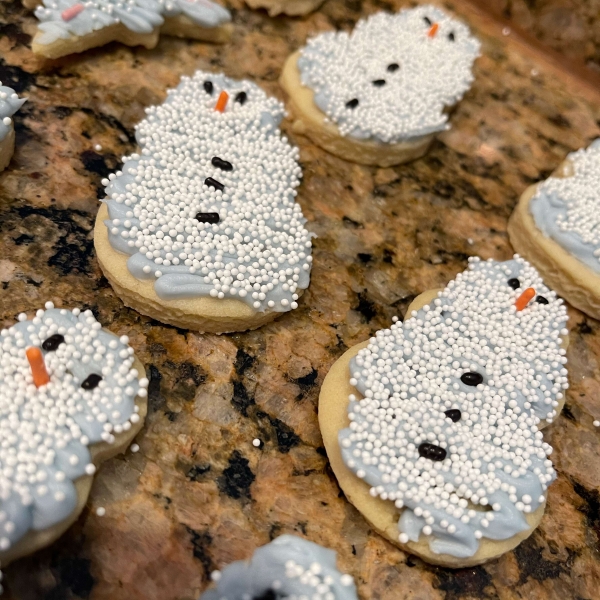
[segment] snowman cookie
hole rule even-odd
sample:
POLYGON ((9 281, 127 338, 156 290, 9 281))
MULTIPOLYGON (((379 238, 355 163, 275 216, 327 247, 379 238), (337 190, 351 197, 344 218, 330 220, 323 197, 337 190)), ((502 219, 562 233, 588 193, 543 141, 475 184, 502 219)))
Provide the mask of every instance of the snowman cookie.
POLYGON ((387 167, 420 157, 425 153, 437 133, 449 128, 447 111, 460 100, 473 81, 472 65, 479 53, 480 43, 470 33, 467 27, 438 8, 426 5, 394 14, 379 13, 358 22, 353 32, 325 32, 310 40, 304 48, 288 57, 279 82, 288 93, 290 105, 295 119, 294 128, 331 153, 354 162, 387 167))
POLYGON ((33 320, 22 314, 17 324, 0 332, 0 528, 0 561, 3 566, 52 543, 74 523, 85 506, 96 469, 101 462, 124 450, 142 427, 147 408, 147 384, 143 366, 135 356, 126 336, 120 338, 102 328, 90 311, 57 309, 47 302, 45 310, 38 310, 33 320))
POLYGON ((309 284, 311 264, 311 235, 305 228, 305 219, 296 198, 301 173, 297 150, 282 136, 278 126, 284 114, 283 105, 251 82, 231 80, 223 75, 198 72, 191 78, 185 76, 163 105, 148 109, 148 117, 137 126, 136 137, 142 152, 125 158, 123 169, 105 181, 107 195, 96 222, 94 238, 99 264, 118 295, 127 305, 158 320, 183 328, 218 333, 253 329, 298 306, 298 298, 309 284))
POLYGON ((230 564, 222 571, 213 572, 212 577, 216 587, 204 593, 199 600, 257 600, 300 599, 304 598, 314 600, 358 600, 356 589, 353 579, 350 575, 340 573, 336 566, 336 552, 293 535, 282 535, 270 543, 257 549, 249 561, 240 561, 230 564))
POLYGON ((12 117, 26 101, 25 99, 20 99, 13 89, 2 85, 0 81, 0 171, 4 170, 8 165, 14 152, 15 138, 15 132, 12 117))
POLYGON ((319 402, 319 422, 331 466, 344 493, 379 533, 399 546, 433 564, 455 567, 477 565, 506 553, 531 534, 543 516, 548 487, 556 476, 549 457, 551 450, 538 428, 541 418, 554 419, 567 383, 565 351, 560 342, 567 316, 563 302, 544 285, 535 269, 519 256, 508 262, 470 260, 469 268, 418 310, 411 310, 410 317, 347 351, 332 367, 323 384, 319 402))
POLYGON ((246 4, 253 9, 267 9, 269 16, 273 17, 282 14, 290 16, 302 16, 310 13, 317 9, 325 0, 246 0, 246 4))
POLYGON ((508 232, 513 247, 536 266, 546 281, 564 298, 575 307, 595 318, 600 319, 600 166, 600 138, 587 148, 570 154, 553 176, 541 183, 529 187, 522 196, 509 221, 508 232))
POLYGON ((164 34, 218 43, 226 42, 232 33, 231 16, 228 10, 209 0, 44 0, 25 0, 25 6, 35 9, 35 14, 39 21, 38 30, 32 42, 32 52, 53 59, 104 45, 114 40, 130 46, 142 45, 150 49, 157 45, 160 34, 164 34))

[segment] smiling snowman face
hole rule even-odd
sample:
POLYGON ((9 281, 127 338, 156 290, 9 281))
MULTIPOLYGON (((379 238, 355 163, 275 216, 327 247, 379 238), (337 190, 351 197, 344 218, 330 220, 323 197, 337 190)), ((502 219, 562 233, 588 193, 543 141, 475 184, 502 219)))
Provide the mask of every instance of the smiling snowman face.
POLYGON ((372 486, 371 493, 404 508, 399 522, 400 542, 417 541, 421 533, 427 537, 431 551, 465 558, 476 553, 481 537, 501 541, 529 528, 523 516, 544 504, 546 488, 556 475, 547 456, 551 451, 538 430, 539 417, 555 417, 554 407, 568 384, 560 335, 565 335, 566 309, 556 295, 545 287, 534 268, 520 258, 502 263, 472 259, 468 270, 456 277, 434 302, 412 315, 406 322, 378 332, 367 348, 360 351, 350 364, 351 383, 364 398, 351 397, 349 408, 350 427, 341 431, 339 437, 346 466, 372 486))
POLYGON ((83 475, 92 475, 95 470, 88 447, 101 442, 114 443, 114 434, 127 431, 140 420, 135 403, 136 396, 145 397, 147 382, 133 367, 134 355, 126 337, 118 337, 102 329, 90 311, 55 309, 49 302, 44 310, 39 310, 32 321, 20 314, 18 323, 0 334, 0 556, 31 530, 40 531, 56 525, 71 515, 77 506, 78 497, 74 482, 83 475))
POLYGON ((324 33, 309 41, 298 61, 302 83, 315 92, 314 102, 338 127, 341 133, 357 139, 373 139, 388 143, 408 140, 448 128, 445 109, 460 100, 473 81, 472 65, 479 52, 480 45, 465 26, 434 6, 422 6, 393 15, 379 13, 358 23, 352 33, 338 32, 324 33))
POLYGON ((301 170, 297 163, 298 152, 277 129, 284 113, 283 105, 249 82, 232 80, 222 75, 197 72, 193 78, 184 78, 162 106, 148 109, 148 117, 137 127, 137 138, 143 153, 126 158, 123 170, 106 182, 110 220, 105 221, 112 247, 129 255, 128 268, 136 278, 154 280, 156 294, 164 299, 204 296, 239 299, 259 311, 286 311, 297 306, 298 292, 308 287, 311 262, 311 235, 305 228, 301 208, 295 201, 301 170))

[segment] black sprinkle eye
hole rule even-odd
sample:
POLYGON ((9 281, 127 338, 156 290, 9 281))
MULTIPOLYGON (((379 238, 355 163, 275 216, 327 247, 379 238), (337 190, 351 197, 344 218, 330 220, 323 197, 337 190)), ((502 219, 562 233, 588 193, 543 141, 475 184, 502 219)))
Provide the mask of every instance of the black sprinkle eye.
POLYGON ((455 41, 455 36, 454 32, 450 32, 448 35, 448 39, 453 42, 455 41))
POLYGON ((209 80, 203 82, 203 86, 205 90, 208 94, 212 95, 214 87, 212 82, 209 80))
POLYGON ((521 285, 520 280, 516 278, 512 278, 507 281, 507 284, 514 290, 518 289, 521 285))
POLYGON ((373 80, 372 84, 377 87, 381 87, 385 85, 386 84, 386 80, 384 79, 373 80))
POLYGON ((445 413, 444 414, 454 422, 458 422, 461 418, 462 414, 460 410, 458 409, 452 409, 445 411, 445 413))
POLYGON ((472 386, 476 386, 483 383, 483 377, 480 373, 474 372, 467 372, 462 375, 460 379, 465 385, 472 386))
POLYGON ((433 461, 443 461, 446 457, 447 453, 446 450, 436 445, 428 443, 423 443, 419 445, 418 450, 420 456, 429 459, 433 461))
POLYGON ((544 296, 538 295, 535 300, 537 303, 545 305, 549 304, 549 302, 544 296))
POLYGON ((396 71, 400 68, 398 63, 392 63, 387 66, 387 71, 392 73, 396 71))
POLYGON ((45 340, 42 344, 42 349, 45 351, 56 351, 60 345, 65 342, 64 336, 59 334, 54 334, 45 340))
POLYGON ((215 188, 216 190, 223 191, 225 186, 220 182, 210 177, 209 177, 205 179, 205 185, 215 188))
POLYGON ((263 593, 259 596, 255 596, 251 599, 253 600, 276 600, 280 599, 276 592, 271 589, 270 589, 263 593))
POLYGON ((244 105, 247 99, 247 96, 246 92, 242 91, 235 95, 234 102, 238 102, 240 105, 244 105))
POLYGON ((220 217, 218 213, 214 212, 198 212, 195 217, 200 223, 204 223, 215 224, 219 223, 220 217))
POLYGON ((224 171, 232 171, 233 167, 231 163, 220 158, 215 156, 216 157, 213 157, 211 161, 212 165, 224 171))
POLYGON ((92 373, 82 382, 81 387, 86 390, 92 390, 96 388, 102 380, 102 376, 92 373))
POLYGON ((348 108, 353 109, 357 107, 359 103, 359 100, 355 98, 351 100, 346 103, 346 108, 348 108))
POLYGON ((433 25, 432 24, 432 22, 426 15, 423 19, 425 23, 429 26, 433 25))

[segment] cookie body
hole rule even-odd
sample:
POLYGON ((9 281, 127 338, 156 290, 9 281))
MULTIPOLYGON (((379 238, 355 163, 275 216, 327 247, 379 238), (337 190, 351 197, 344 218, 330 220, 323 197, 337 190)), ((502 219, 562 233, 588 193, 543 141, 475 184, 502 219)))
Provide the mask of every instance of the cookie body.
POLYGON ((199 600, 237 600, 279 598, 310 598, 314 600, 358 600, 355 586, 351 576, 340 573, 336 566, 336 553, 331 550, 293 535, 282 535, 268 544, 257 549, 249 560, 234 562, 222 570, 213 573, 215 588, 204 593, 199 600))
POLYGON ((95 227, 95 244, 99 263, 118 295, 128 305, 151 317, 184 328, 219 333, 255 328, 298 306, 297 301, 309 283, 311 262, 311 234, 306 230, 301 208, 295 200, 301 170, 297 162, 298 153, 281 134, 278 127, 284 107, 250 82, 232 80, 221 75, 198 72, 191 78, 185 78, 162 106, 148 109, 149 117, 138 126, 136 136, 142 152, 126 158, 123 170, 105 180, 107 196, 95 227))
POLYGON ((595 254, 600 246, 594 231, 600 202, 597 185, 593 182, 600 172, 600 144, 596 141, 589 149, 571 155, 552 177, 545 182, 531 186, 522 195, 509 221, 508 230, 511 243, 517 251, 535 265, 545 279, 561 296, 578 309, 595 318, 600 319, 600 265, 595 254), (537 221, 533 211, 537 211, 544 220, 537 221), (587 222, 585 226, 577 232, 581 221, 587 222))
POLYGON ((417 158, 425 153, 437 133, 448 128, 448 112, 469 88, 473 80, 472 65, 479 52, 479 43, 470 33, 467 27, 434 6, 421 6, 394 14, 379 13, 358 22, 353 32, 325 32, 308 41, 307 45, 287 60, 280 81, 289 96, 290 107, 295 117, 295 128, 332 153, 352 161, 386 167, 417 158))
MULTIPOLYGON (((75 1, 64 2, 59 5, 53 0, 45 0, 43 4, 39 3, 34 13, 40 22, 31 47, 35 53, 54 59, 70 54, 77 53, 115 41, 131 46, 141 45, 153 49, 158 42, 161 33, 217 43, 226 42, 230 37, 232 31, 230 12, 210 0, 101 0, 92 0, 84 3, 75 1)), ((34 3, 28 1, 26 6, 31 7, 34 3)))
POLYGON ((54 542, 75 522, 86 504, 96 468, 105 460, 125 450, 142 427, 147 410, 147 382, 143 365, 134 355, 125 338, 120 338, 102 329, 90 311, 56 309, 50 303, 31 320, 22 315, 18 324, 2 332, 1 350, 4 359, 0 377, 0 426, 2 437, 11 443, 0 450, 0 463, 5 467, 0 480, 4 493, 0 501, 3 528, 0 537, 0 561, 5 565, 54 542), (40 354, 47 380, 39 386, 35 384, 36 373, 27 356, 32 347, 40 354), (38 435, 47 442, 43 445, 29 445, 27 452, 14 456, 13 449, 22 439, 35 440, 38 435), (32 474, 26 482, 14 475, 22 469, 32 474), (55 409, 50 413, 41 409, 50 399, 55 409), (14 467, 12 474, 7 466, 14 467))
POLYGON ((432 563, 452 567, 477 565, 506 553, 531 534, 543 515, 548 486, 556 475, 548 458, 551 448, 543 442, 538 428, 541 414, 553 418, 567 384, 564 351, 560 344, 567 313, 559 298, 544 286, 535 270, 521 258, 503 263, 471 261, 470 268, 441 292, 431 291, 409 308, 405 322, 377 333, 374 338, 347 351, 333 366, 324 381, 319 400, 319 422, 330 462, 343 492, 380 534, 394 543, 432 563), (533 286, 538 292, 519 311, 516 306, 523 293, 533 286), (535 334, 536 324, 548 321, 556 326, 551 332, 535 334), (519 455, 510 454, 511 447, 519 448, 519 455), (541 292, 546 303, 536 301, 541 292))
POLYGON ((4 170, 8 165, 14 152, 15 138, 15 132, 12 117, 24 103, 26 99, 20 99, 13 89, 2 85, 0 81, 0 171, 4 170))
POLYGON ((271 17, 283 14, 290 16, 302 16, 310 13, 317 9, 322 4, 324 0, 246 0, 246 4, 253 9, 266 9, 271 17))

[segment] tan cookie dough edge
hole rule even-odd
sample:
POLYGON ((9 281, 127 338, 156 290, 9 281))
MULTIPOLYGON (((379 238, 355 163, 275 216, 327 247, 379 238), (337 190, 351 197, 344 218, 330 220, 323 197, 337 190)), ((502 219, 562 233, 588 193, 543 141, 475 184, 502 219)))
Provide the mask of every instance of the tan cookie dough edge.
POLYGON ((316 144, 329 152, 346 160, 362 164, 388 167, 419 158, 425 154, 436 134, 425 135, 413 142, 403 142, 392 144, 384 144, 367 140, 355 140, 341 135, 337 126, 327 120, 326 116, 314 103, 314 92, 309 88, 302 85, 297 62, 300 52, 298 51, 288 57, 280 77, 280 84, 288 95, 288 106, 293 116, 293 130, 308 137, 316 144))
POLYGON ((0 143, 0 172, 4 170, 9 164, 14 152, 15 142, 15 135, 14 128, 11 123, 7 136, 0 143))
MULTIPOLYGON (((5 552, 0 552, 0 564, 3 568, 13 561, 31 554, 51 544, 64 534, 78 519, 86 504, 95 477, 86 475, 81 477, 74 482, 78 497, 78 502, 72 514, 65 520, 47 529, 39 531, 29 531, 20 541, 5 552)), ((98 467, 105 461, 127 450, 132 441, 142 428, 147 414, 147 398, 142 398, 138 396, 135 401, 140 419, 137 424, 132 424, 131 429, 115 435, 115 440, 114 444, 100 443, 89 447, 93 463, 98 467)), ((146 377, 145 367, 136 356, 132 367, 138 370, 140 379, 146 377)))
POLYGON ((246 4, 253 9, 266 9, 271 17, 283 14, 290 16, 302 16, 310 13, 317 9, 325 0, 245 0, 246 4))
MULTIPOLYGON (((508 225, 508 232, 511 243, 517 252, 534 265, 539 271, 544 281, 562 297, 575 307, 596 319, 600 319, 600 276, 543 233, 536 225, 530 210, 529 206, 539 184, 530 187, 524 192, 510 218, 508 225)), ((570 161, 565 161, 559 172, 558 176, 568 176, 573 173, 570 161)))
POLYGON ((138 280, 129 271, 127 267, 128 256, 113 249, 109 242, 107 229, 103 221, 108 218, 107 206, 103 203, 98 213, 94 230, 94 243, 99 264, 102 270, 115 291, 126 305, 145 315, 180 328, 213 333, 225 333, 255 329, 283 314, 278 312, 256 312, 248 305, 242 301, 228 298, 220 299, 209 297, 163 300, 155 293, 153 280, 138 280))
POLYGON ((165 18, 164 24, 160 27, 147 34, 133 32, 121 23, 115 24, 83 36, 72 36, 67 39, 59 39, 50 44, 43 44, 39 42, 42 32, 36 33, 32 43, 32 49, 34 53, 52 59, 83 52, 90 49, 102 46, 114 41, 130 46, 143 46, 150 50, 157 45, 161 34, 171 35, 215 43, 223 43, 229 40, 234 27, 229 23, 213 28, 206 28, 196 24, 183 14, 177 17, 165 18))

